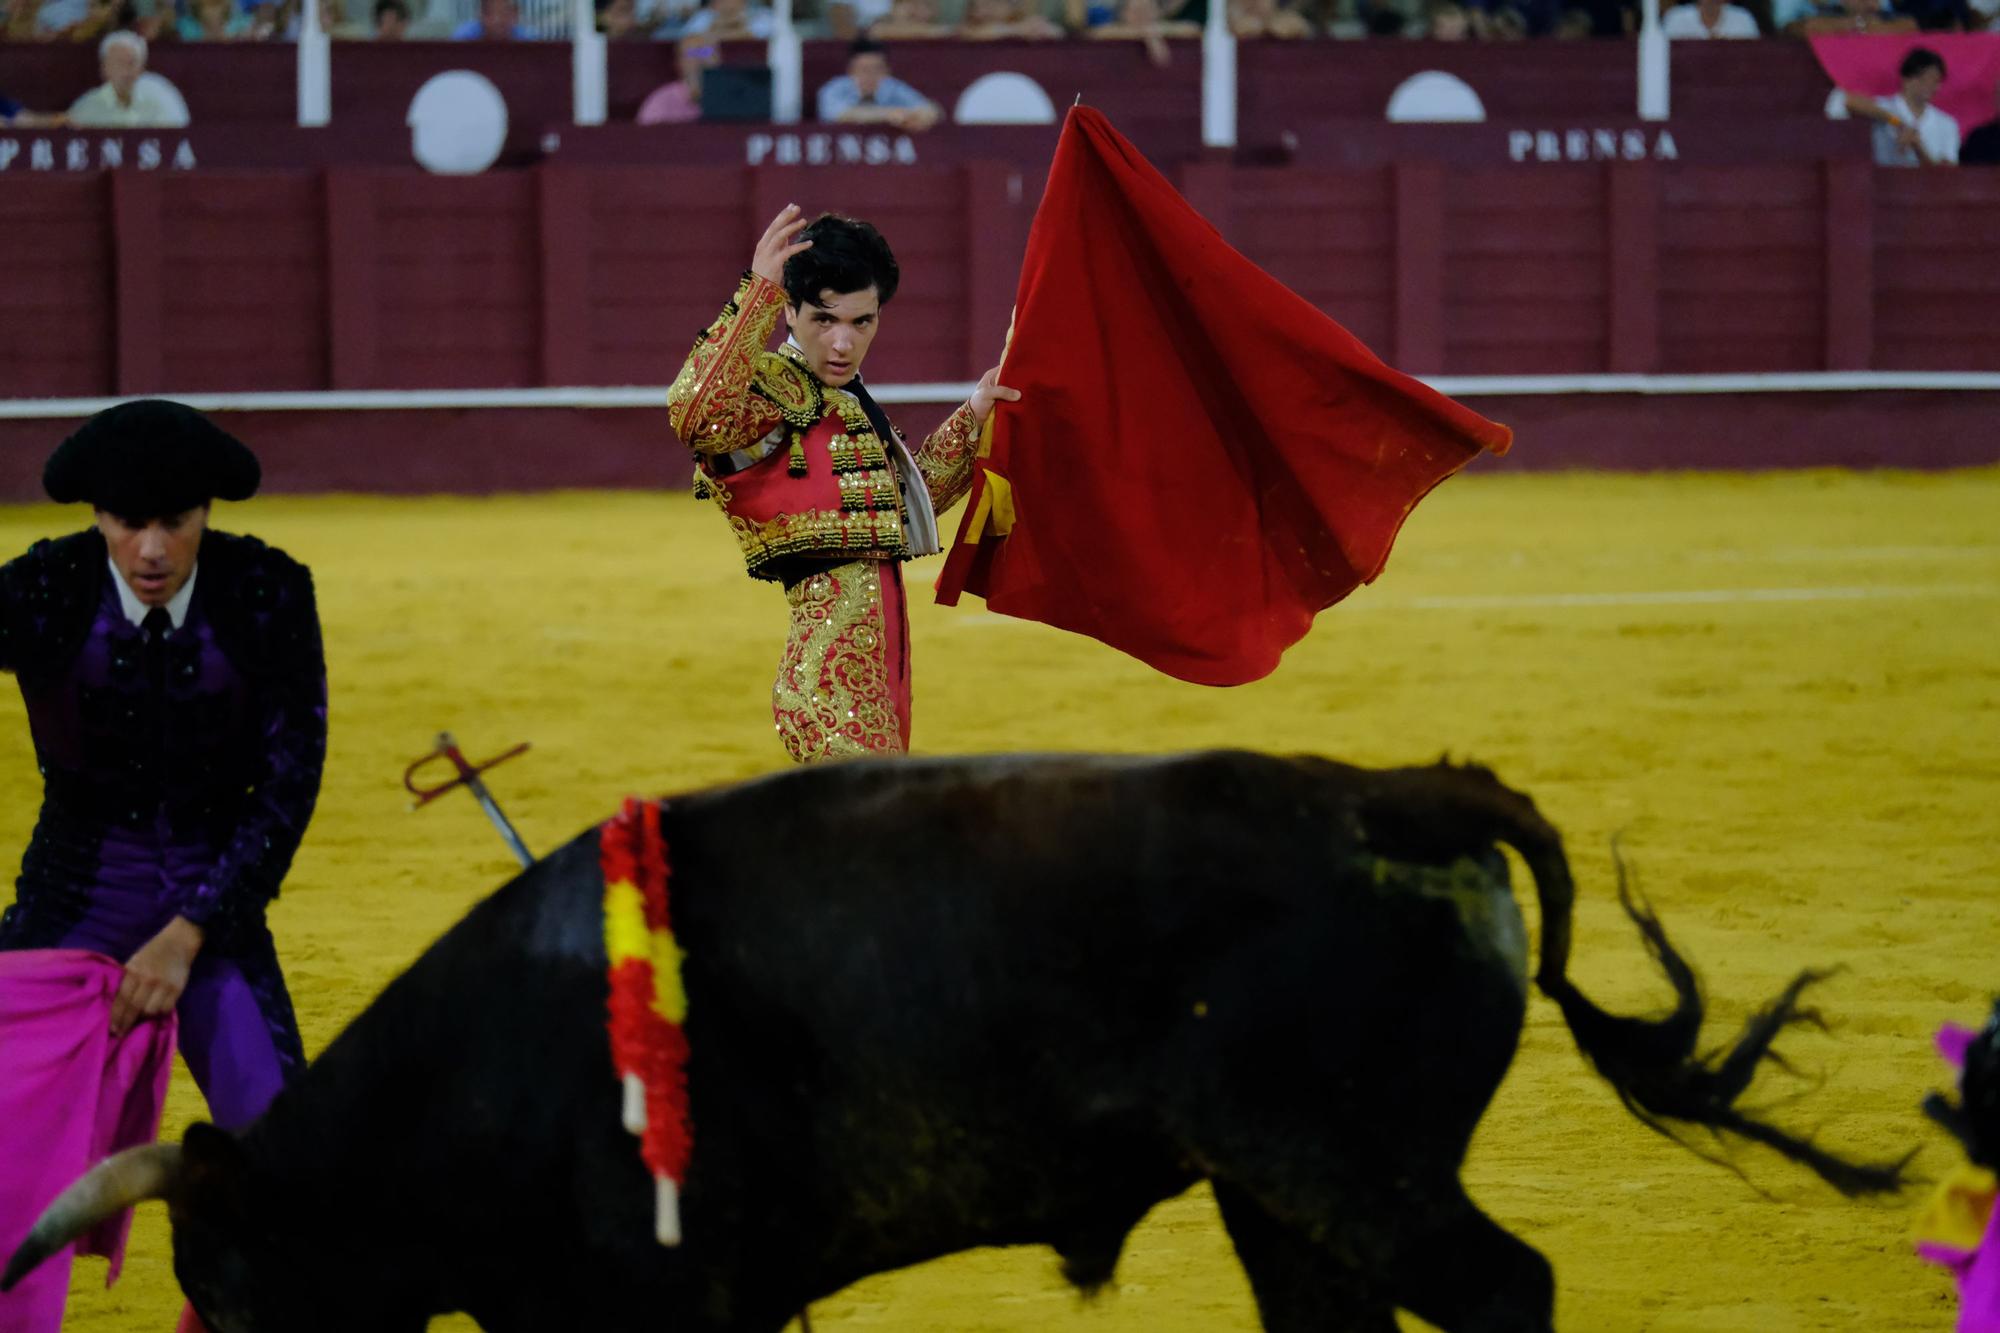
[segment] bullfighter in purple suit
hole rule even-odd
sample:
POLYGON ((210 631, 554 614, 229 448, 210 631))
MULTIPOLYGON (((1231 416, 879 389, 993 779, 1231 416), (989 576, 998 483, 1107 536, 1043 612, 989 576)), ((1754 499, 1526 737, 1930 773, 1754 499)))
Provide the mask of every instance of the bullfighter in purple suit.
POLYGON ((126 973, 111 1016, 114 1029, 177 1008, 181 1050, 217 1124, 233 1130, 250 1124, 305 1061, 265 914, 298 848, 318 795, 326 745, 326 681, 319 626, 309 570, 258 539, 206 530, 212 499, 245 500, 257 490, 261 470, 252 452, 201 414, 179 403, 141 399, 98 413, 60 445, 46 464, 43 483, 53 500, 93 504, 96 527, 36 545, 0 569, 0 667, 18 675, 45 789, 39 820, 23 858, 15 902, 0 919, 0 948, 87 948, 123 961, 126 973))

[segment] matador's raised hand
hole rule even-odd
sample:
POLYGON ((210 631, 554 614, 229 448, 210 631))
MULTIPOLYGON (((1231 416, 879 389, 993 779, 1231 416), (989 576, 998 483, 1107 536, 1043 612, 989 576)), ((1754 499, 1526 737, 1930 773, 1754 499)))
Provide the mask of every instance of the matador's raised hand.
POLYGON ((797 205, 789 204, 771 222, 757 244, 751 267, 752 272, 774 284, 782 286, 784 265, 789 258, 811 247, 811 241, 794 242, 792 238, 808 224, 797 205))

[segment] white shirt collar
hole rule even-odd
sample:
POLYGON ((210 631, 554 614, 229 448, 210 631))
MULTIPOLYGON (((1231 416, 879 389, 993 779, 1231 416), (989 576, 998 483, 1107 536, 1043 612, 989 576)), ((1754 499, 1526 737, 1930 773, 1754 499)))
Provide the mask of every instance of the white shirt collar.
MULTIPOLYGON (((107 561, 117 591, 124 616, 134 626, 141 625, 150 608, 137 597, 108 556, 107 561)), ((198 575, 198 561, 183 586, 165 606, 175 631, 181 628, 186 618, 198 575)))

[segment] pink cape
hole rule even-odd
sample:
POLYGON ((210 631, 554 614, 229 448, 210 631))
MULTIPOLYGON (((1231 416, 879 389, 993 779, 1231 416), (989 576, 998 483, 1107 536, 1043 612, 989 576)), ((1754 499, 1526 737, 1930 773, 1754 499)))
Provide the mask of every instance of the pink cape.
MULTIPOLYGON (((176 1019, 173 1014, 136 1025, 119 1039, 110 1034, 110 1010, 124 973, 121 965, 107 956, 80 950, 25 950, 0 953, 0 1157, 0 1262, 11 1256, 47 1205, 92 1164, 124 1148, 155 1140, 172 1069, 176 1019)), ((52 1333, 61 1326, 69 1280, 70 1254, 66 1251, 43 1264, 10 1293, 0 1294, 0 1333, 52 1333)), ((109 1258, 108 1286, 119 1273, 131 1218, 129 1209, 78 1240, 76 1252, 109 1258)))
MULTIPOLYGON (((1916 1247, 1920 1257, 1953 1271, 1959 1285, 1960 1315, 1956 1333, 2000 1333, 2000 1207, 1991 1212, 1978 1247, 1972 1250, 1921 1239, 1916 1247)), ((1955 1024, 1945 1024, 1937 1033, 1936 1042, 1940 1055, 1953 1066, 1962 1067, 1969 1047, 1978 1035, 1974 1030, 1955 1024)))

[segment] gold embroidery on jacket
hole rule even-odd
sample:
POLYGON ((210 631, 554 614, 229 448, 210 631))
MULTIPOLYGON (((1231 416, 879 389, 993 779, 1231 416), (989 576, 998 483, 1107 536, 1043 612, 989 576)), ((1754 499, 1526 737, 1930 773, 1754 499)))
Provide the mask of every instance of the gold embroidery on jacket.
POLYGON ((753 577, 776 579, 773 563, 789 556, 823 556, 846 559, 903 559, 908 553, 899 512, 854 512, 811 509, 781 515, 760 524, 732 514, 729 521, 753 577))
POLYGON ((692 350, 668 392, 669 421, 682 442, 697 454, 722 454, 744 449, 764 437, 784 416, 779 406, 761 392, 752 392, 752 381, 760 354, 774 331, 785 299, 780 287, 747 274, 716 321, 699 335, 692 350))
POLYGON ((932 432, 915 454, 916 461, 932 500, 934 510, 941 515, 960 499, 970 487, 980 432, 974 421, 971 404, 962 405, 932 432))
POLYGON ((886 623, 879 566, 857 561, 809 576, 787 591, 791 628, 772 694, 775 726, 788 753, 796 762, 809 763, 876 753, 901 753, 901 722, 891 690, 887 658, 892 630, 886 623))

